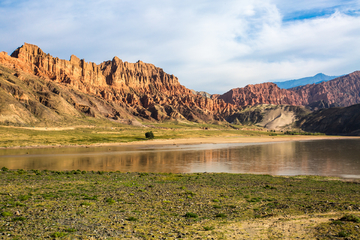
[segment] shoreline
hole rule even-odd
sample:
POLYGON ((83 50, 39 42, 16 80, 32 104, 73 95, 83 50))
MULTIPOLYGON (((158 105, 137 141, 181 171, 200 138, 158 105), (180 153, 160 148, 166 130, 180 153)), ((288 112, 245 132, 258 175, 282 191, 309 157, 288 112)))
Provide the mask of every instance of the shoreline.
POLYGON ((9 149, 25 149, 48 148, 77 148, 75 147, 84 148, 98 147, 109 146, 132 146, 165 145, 179 145, 202 144, 215 144, 238 143, 271 143, 282 142, 301 141, 324 140, 335 140, 356 139, 360 139, 360 136, 326 136, 328 135, 319 136, 303 135, 287 136, 245 136, 212 137, 204 138, 206 137, 190 138, 168 139, 158 139, 138 141, 128 142, 100 143, 80 145, 45 145, 23 146, 4 147, 0 147, 0 150, 9 149))

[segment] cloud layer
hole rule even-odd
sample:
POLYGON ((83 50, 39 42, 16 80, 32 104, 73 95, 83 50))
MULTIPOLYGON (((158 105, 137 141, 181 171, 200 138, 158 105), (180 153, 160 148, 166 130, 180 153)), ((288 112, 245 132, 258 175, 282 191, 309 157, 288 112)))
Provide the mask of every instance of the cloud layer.
POLYGON ((117 56, 125 61, 134 62, 140 60, 154 64, 167 72, 178 76, 181 83, 187 87, 197 90, 203 90, 213 93, 222 93, 234 87, 240 87, 250 84, 282 79, 292 79, 314 75, 320 72, 330 75, 341 75, 360 69, 360 49, 358 45, 360 37, 360 1, 346 1, 330 0, 323 1, 247 0, 225 0, 221 1, 207 0, 190 1, 160 0, 151 1, 145 0, 70 1, 32 0, 10 1, 0 1, 0 50, 11 52, 25 42, 35 44, 54 56, 67 59, 73 54, 88 61, 99 63, 117 56))

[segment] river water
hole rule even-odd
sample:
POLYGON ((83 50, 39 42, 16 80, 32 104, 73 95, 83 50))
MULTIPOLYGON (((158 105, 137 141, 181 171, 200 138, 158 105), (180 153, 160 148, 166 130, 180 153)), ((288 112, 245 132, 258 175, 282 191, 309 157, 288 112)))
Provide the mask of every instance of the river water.
POLYGON ((182 173, 205 172, 248 173, 279 175, 311 175, 334 176, 346 178, 360 178, 360 139, 345 139, 343 140, 326 140, 300 141, 273 143, 242 143, 185 145, 145 146, 92 147, 32 149, 8 149, 0 150, 0 168, 5 167, 12 169, 64 170, 109 171, 134 172, 161 172, 182 173))

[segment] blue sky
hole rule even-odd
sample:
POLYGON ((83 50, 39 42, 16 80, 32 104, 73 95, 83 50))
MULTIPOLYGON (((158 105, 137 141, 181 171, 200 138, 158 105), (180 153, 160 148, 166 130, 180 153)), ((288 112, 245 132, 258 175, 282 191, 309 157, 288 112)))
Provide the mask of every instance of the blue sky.
POLYGON ((191 1, 187 0, 178 1, 172 0, 97 0, 58 1, 48 0, 0 0, 0 50, 10 53, 25 42, 35 44, 51 55, 68 60, 72 54, 91 62, 100 63, 117 56, 124 61, 133 62, 140 60, 153 64, 178 77, 181 84, 192 89, 206 91, 210 93, 223 93, 232 88, 269 81, 295 79, 314 75, 320 72, 330 75, 343 75, 360 69, 360 0, 352 1, 324 0, 314 1, 266 0, 224 0, 220 1, 206 0, 191 1))

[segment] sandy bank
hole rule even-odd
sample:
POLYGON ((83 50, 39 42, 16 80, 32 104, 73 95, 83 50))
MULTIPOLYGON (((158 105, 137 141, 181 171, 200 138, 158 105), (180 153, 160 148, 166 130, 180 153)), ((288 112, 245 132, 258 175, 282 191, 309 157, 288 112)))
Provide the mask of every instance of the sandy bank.
POLYGON ((279 142, 298 141, 321 140, 353 139, 360 139, 360 137, 354 136, 306 136, 302 136, 296 135, 294 136, 231 136, 211 137, 179 139, 158 139, 139 141, 130 142, 122 143, 99 143, 88 145, 39 145, 33 146, 11 147, 0 147, 0 149, 17 149, 21 148, 25 149, 34 148, 50 148, 73 147, 89 147, 112 146, 127 146, 160 145, 173 145, 196 144, 207 144, 211 143, 215 144, 232 143, 260 143, 279 142))
MULTIPOLYGON (((125 143, 123 144, 130 145, 163 145, 180 144, 178 145, 187 144, 194 144, 217 143, 251 143, 274 142, 279 142, 296 141, 315 140, 338 139, 360 139, 360 137, 338 136, 259 136, 254 137, 250 136, 231 136, 227 137, 218 137, 200 138, 178 139, 157 139, 145 141, 133 142, 125 143)), ((102 145, 106 145, 108 144, 99 144, 102 145)), ((110 145, 114 144, 109 144, 110 145)))

